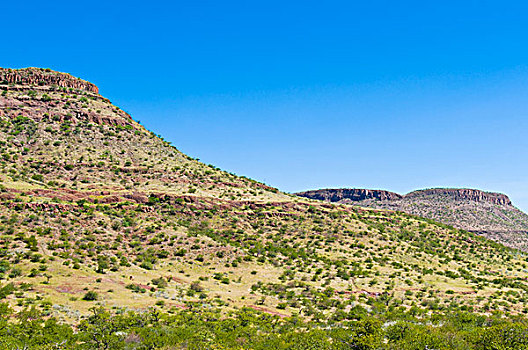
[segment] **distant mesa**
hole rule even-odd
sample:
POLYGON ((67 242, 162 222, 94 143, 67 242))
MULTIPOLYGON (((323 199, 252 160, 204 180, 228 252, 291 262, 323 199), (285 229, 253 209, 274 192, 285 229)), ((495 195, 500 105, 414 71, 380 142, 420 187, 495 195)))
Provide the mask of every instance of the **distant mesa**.
POLYGON ((360 189, 327 189, 315 190, 297 193, 299 196, 341 204, 347 204, 371 208, 405 212, 412 215, 423 217, 462 229, 480 234, 504 244, 510 247, 528 251, 528 215, 514 206, 508 196, 504 194, 464 188, 434 188, 414 191, 404 195, 382 190, 360 189))
POLYGON ((411 198, 415 197, 432 196, 443 196, 451 198, 455 200, 465 200, 477 202, 487 202, 499 205, 512 205, 512 203, 508 196, 504 194, 491 192, 486 192, 476 189, 466 189, 444 188, 435 188, 431 189, 419 190, 408 193, 405 197, 411 198))
POLYGON ((348 189, 328 189, 314 190, 296 193, 296 195, 308 198, 332 202, 353 201, 361 201, 369 199, 384 200, 392 200, 401 199, 402 195, 396 193, 383 190, 359 189, 348 189))
POLYGON ((456 200, 464 200, 478 202, 487 202, 499 205, 512 205, 511 201, 507 195, 499 193, 487 192, 475 189, 439 188, 427 189, 414 191, 404 195, 384 190, 360 189, 351 189, 344 188, 340 189, 330 189, 312 190, 303 192, 295 193, 296 195, 308 198, 333 202, 358 202, 371 199, 382 201, 391 201, 404 199, 421 198, 435 196, 440 196, 456 200))

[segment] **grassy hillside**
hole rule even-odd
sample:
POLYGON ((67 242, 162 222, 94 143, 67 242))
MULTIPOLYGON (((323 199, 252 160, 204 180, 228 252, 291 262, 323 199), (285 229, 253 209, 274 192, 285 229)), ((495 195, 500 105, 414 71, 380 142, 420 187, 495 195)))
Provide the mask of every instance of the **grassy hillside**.
POLYGON ((506 195, 472 189, 438 189, 419 190, 403 195, 380 190, 348 189, 324 189, 303 192, 296 194, 303 197, 322 200, 335 203, 406 212, 413 215, 427 218, 468 231, 477 233, 512 248, 528 251, 528 215, 514 206, 506 195))
MULTIPOLYGON (((402 314, 423 319, 455 312, 471 312, 482 315, 524 315, 528 288, 526 255, 474 234, 405 213, 330 204, 287 195, 258 182, 230 174, 192 159, 135 122, 125 113, 93 91, 42 84, 11 83, 0 80, 0 245, 0 298, 17 312, 33 309, 46 318, 50 316, 71 324, 89 321, 90 309, 97 304, 114 313, 152 309, 178 314, 183 310, 216 309, 222 315, 245 308, 280 317, 297 316, 304 322, 359 320, 368 315, 402 314)), ((11 74, 30 74, 33 70, 22 70, 11 74)), ((35 74, 57 74, 37 69, 35 74)))

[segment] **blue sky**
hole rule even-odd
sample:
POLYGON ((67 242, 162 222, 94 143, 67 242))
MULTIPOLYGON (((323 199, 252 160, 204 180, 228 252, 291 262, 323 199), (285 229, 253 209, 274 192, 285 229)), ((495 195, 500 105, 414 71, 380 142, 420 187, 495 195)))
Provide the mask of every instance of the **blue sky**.
POLYGON ((426 187, 467 187, 507 193, 516 205, 528 211, 528 136, 528 23, 525 18, 528 8, 526 2, 490 1, 230 1, 114 2, 28 1, 16 5, 13 1, 2 5, 0 67, 40 66, 68 72, 97 84, 101 93, 189 155, 241 175, 245 175, 290 192, 323 187, 359 187, 388 189, 402 193, 426 187))

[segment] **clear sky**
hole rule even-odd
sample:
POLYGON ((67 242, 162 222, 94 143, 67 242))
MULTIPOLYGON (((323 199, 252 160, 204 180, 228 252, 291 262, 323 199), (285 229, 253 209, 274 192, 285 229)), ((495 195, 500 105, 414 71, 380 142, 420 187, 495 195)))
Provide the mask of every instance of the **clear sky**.
POLYGON ((528 3, 523 1, 234 1, 89 1, 28 1, 2 3, 0 66, 16 68, 36 65, 70 73, 98 84, 101 93, 187 154, 237 174, 249 176, 289 192, 326 187, 380 188, 402 193, 427 187, 467 187, 507 193, 520 208, 528 211, 528 3))

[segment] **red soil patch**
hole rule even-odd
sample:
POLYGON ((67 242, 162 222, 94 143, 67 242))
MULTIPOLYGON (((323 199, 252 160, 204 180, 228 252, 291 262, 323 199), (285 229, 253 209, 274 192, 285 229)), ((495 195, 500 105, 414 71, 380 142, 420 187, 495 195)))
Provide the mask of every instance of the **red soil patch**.
POLYGON ((249 305, 248 307, 258 311, 264 312, 269 314, 278 316, 282 318, 289 317, 288 315, 283 314, 267 309, 266 308, 253 305, 249 305))

